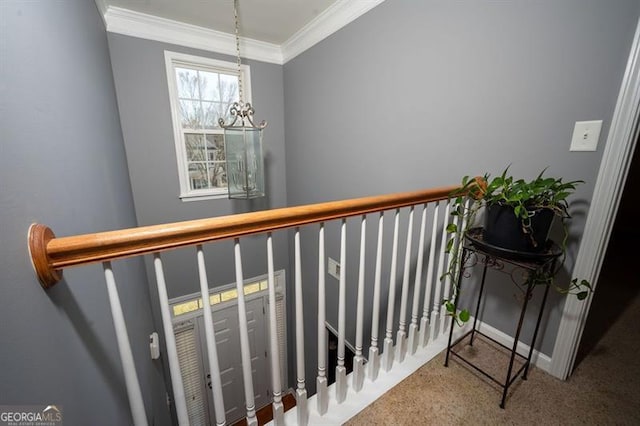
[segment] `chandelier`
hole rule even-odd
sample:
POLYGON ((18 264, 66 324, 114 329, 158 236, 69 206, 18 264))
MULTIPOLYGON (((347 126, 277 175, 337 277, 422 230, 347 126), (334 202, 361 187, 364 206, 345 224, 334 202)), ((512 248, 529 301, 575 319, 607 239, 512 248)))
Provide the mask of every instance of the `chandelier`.
POLYGON ((238 0, 234 0, 235 36, 237 57, 238 89, 239 96, 238 101, 233 103, 229 109, 230 122, 226 124, 224 118, 219 118, 218 122, 220 127, 224 130, 224 136, 228 190, 229 199, 251 199, 265 196, 264 164, 262 149, 262 141, 263 129, 267 126, 267 122, 263 120, 258 125, 254 125, 253 116, 255 111, 249 102, 244 103, 243 94, 243 85, 241 67, 238 9, 238 0))

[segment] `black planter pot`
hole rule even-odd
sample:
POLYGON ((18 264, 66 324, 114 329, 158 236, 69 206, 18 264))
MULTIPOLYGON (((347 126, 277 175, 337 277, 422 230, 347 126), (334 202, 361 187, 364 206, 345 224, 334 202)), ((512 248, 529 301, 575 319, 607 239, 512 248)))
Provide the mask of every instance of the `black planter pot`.
POLYGON ((516 217, 512 207, 495 204, 487 206, 483 238, 485 242, 494 246, 515 251, 535 253, 544 249, 555 214, 552 210, 546 209, 540 209, 531 214, 530 219, 531 225, 529 234, 524 232, 521 219, 516 217))

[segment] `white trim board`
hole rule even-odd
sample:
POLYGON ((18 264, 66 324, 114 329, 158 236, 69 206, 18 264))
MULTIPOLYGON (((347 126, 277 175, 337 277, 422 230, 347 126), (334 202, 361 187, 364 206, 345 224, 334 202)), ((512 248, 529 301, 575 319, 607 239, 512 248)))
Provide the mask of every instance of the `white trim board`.
POLYGON ((354 0, 338 0, 332 5, 316 17, 282 44, 283 63, 285 63, 337 31, 367 12, 385 1, 383 0, 353 1, 354 0))
MULTIPOLYGON (((181 22, 113 6, 105 6, 105 0, 94 0, 104 19, 106 30, 109 32, 209 51, 236 56, 235 35, 181 22)), ((351 0, 338 0, 301 29, 281 45, 240 37, 240 49, 244 58, 282 65, 348 24, 384 1, 380 0, 357 1, 351 0)))
MULTIPOLYGON (((640 20, 639 20, 619 93, 592 198, 583 235, 572 276, 586 277, 595 288, 605 255, 615 218, 635 147, 640 109, 640 20)), ((584 301, 579 301, 575 298, 567 298, 565 304, 554 348, 550 373, 561 379, 565 379, 571 374, 591 303, 591 297, 584 301)))
MULTIPOLYGON (((104 16, 107 31, 124 35, 157 41, 226 54, 233 56, 237 56, 235 39, 235 35, 209 29, 176 21, 112 6, 108 6, 104 16)), ((270 63, 282 64, 282 52, 280 46, 256 40, 240 37, 240 48, 243 53, 243 57, 270 63)))

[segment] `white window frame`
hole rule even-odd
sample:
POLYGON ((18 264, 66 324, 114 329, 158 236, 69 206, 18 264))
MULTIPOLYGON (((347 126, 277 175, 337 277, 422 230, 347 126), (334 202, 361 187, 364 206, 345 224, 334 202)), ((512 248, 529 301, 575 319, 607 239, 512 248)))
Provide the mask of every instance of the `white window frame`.
MULTIPOLYGON (((189 180, 188 165, 181 116, 179 105, 175 67, 183 67, 238 76, 238 67, 236 63, 169 51, 165 51, 165 61, 167 76, 168 89, 174 134, 174 138, 180 187, 179 198, 184 201, 219 199, 228 197, 228 188, 220 188, 192 189, 189 180)), ((250 69, 248 65, 242 64, 240 70, 242 83, 243 101, 251 103, 251 86, 250 69)))

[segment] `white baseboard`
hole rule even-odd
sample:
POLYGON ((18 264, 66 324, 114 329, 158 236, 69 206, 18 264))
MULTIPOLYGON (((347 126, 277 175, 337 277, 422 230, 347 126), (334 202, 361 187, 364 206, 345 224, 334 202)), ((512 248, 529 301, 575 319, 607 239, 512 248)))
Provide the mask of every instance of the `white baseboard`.
MULTIPOLYGON (((448 340, 448 332, 443 334, 436 339, 428 343, 426 347, 419 347, 414 355, 407 354, 402 363, 394 362, 392 370, 388 372, 381 368, 377 379, 373 382, 367 374, 364 381, 364 385, 361 391, 357 392, 353 391, 353 372, 347 376, 347 396, 345 401, 339 404, 336 401, 336 388, 335 383, 328 387, 329 403, 329 411, 321 416, 317 410, 317 400, 316 395, 311 396, 307 402, 309 413, 308 425, 340 425, 356 415, 369 405, 379 398, 386 392, 398 384, 446 349, 448 340)), ((285 425, 297 425, 297 411, 293 409, 285 412, 285 425)), ((469 325, 454 331, 454 339, 469 330, 469 325)), ((273 425, 272 421, 266 425, 273 425)))
MULTIPOLYGON (((508 347, 512 347, 514 340, 514 338, 487 324, 479 321, 478 330, 502 344, 508 347)), ((551 365, 551 358, 548 356, 534 349, 532 355, 531 364, 548 373, 551 365)), ((528 354, 530 346, 519 341, 517 348, 518 354, 528 354)), ((468 322, 472 322, 472 318, 471 320, 468 322)))
MULTIPOLYGON (((347 396, 345 402, 338 404, 336 400, 336 388, 335 383, 328 387, 329 395, 329 411, 321 416, 317 410, 317 400, 316 395, 311 396, 306 403, 309 410, 308 425, 341 425, 359 413, 389 390, 414 373, 421 367, 441 353, 447 346, 449 332, 445 332, 436 339, 429 342, 426 347, 419 347, 414 355, 407 354, 405 360, 401 363, 394 362, 392 370, 388 372, 381 369, 375 383, 367 376, 361 391, 356 393, 353 389, 353 372, 347 376, 347 396)), ((480 322, 476 325, 482 333, 510 348, 513 343, 513 338, 489 325, 480 322)), ((552 360, 546 355, 534 350, 531 363, 547 373, 552 360)), ((285 412, 285 424, 290 425, 297 425, 297 411, 293 409, 285 412)), ((453 340, 470 330, 472 323, 472 319, 462 327, 455 327, 453 340)), ((528 354, 529 346, 520 342, 517 349, 520 354, 528 354)), ((273 425, 272 421, 266 425, 273 425)))

